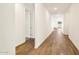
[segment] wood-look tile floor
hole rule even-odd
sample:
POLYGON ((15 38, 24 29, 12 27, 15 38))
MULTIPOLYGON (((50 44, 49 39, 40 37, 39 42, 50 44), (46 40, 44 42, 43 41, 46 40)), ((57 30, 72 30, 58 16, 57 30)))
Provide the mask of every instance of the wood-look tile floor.
POLYGON ((75 47, 71 47, 70 43, 66 37, 64 37, 64 36, 60 30, 57 30, 53 32, 45 41, 40 47, 36 49, 32 48, 29 50, 29 48, 30 47, 32 46, 31 42, 28 42, 28 44, 26 42, 23 46, 20 46, 20 47, 16 49, 16 54, 19 55, 20 54, 21 55, 75 55, 75 53, 73 49, 75 47), (27 45, 30 46, 28 47, 27 48, 27 45), (28 50, 30 51, 25 51, 28 50), (18 52, 19 50, 19 53, 18 52))

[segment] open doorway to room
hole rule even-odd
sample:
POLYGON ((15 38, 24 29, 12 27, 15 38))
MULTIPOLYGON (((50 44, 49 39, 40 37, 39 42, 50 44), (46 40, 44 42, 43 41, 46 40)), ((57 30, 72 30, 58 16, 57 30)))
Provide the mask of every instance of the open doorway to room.
POLYGON ((33 3, 29 3, 29 4, 24 4, 25 5, 25 16, 26 16, 26 42, 27 42, 28 47, 25 48, 27 49, 27 52, 30 51, 32 48, 34 48, 34 45, 35 45, 35 36, 34 36, 35 35, 35 30, 34 29, 36 28, 34 27, 35 25, 34 23, 35 21, 34 21, 34 17, 36 16, 34 15, 34 4, 33 3), (29 47, 29 48, 28 48, 29 47))
POLYGON ((62 14, 57 14, 55 15, 51 15, 51 25, 52 29, 57 30, 57 29, 62 31, 63 33, 64 23, 64 15, 62 14))
POLYGON ((22 55, 27 54, 30 50, 34 48, 34 39, 35 41, 34 34, 34 4, 28 3, 24 3, 26 4, 17 4, 15 5, 16 9, 15 8, 16 13, 15 11, 16 16, 15 20, 16 18, 16 32, 17 36, 15 37, 17 37, 16 44, 16 53, 17 55, 21 54, 22 55))

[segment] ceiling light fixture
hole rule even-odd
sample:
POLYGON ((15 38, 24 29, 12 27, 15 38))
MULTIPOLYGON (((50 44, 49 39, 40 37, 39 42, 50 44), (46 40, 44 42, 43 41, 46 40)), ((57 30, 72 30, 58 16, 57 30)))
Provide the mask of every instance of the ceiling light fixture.
POLYGON ((54 10, 55 10, 59 9, 55 7, 54 10))

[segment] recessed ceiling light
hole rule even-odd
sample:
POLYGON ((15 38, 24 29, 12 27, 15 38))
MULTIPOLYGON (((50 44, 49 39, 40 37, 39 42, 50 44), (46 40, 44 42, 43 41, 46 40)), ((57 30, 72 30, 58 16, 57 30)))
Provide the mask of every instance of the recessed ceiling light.
POLYGON ((54 10, 55 10, 59 9, 55 7, 54 10))

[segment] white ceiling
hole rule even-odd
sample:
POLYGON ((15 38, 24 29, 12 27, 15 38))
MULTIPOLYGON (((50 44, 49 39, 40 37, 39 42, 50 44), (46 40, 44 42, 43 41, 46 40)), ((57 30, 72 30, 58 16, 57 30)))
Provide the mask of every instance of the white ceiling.
POLYGON ((44 5, 51 13, 56 14, 61 14, 67 12, 71 4, 69 3, 45 3, 44 5), (59 8, 56 10, 54 10, 54 8, 59 8))
POLYGON ((32 10, 34 7, 34 3, 24 3, 24 5, 27 11, 28 10, 32 10))

